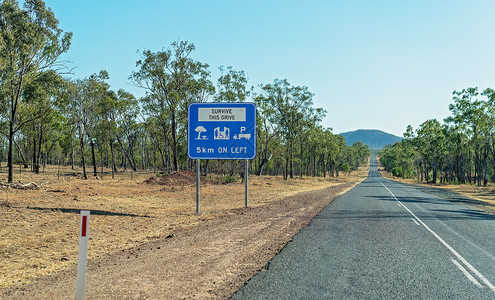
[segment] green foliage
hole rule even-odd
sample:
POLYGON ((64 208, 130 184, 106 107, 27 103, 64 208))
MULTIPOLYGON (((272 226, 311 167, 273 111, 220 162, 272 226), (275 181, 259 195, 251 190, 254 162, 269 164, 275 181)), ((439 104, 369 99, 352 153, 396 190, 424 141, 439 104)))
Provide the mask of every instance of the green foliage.
POLYGON ((220 181, 224 184, 233 183, 237 183, 239 181, 239 177, 238 177, 235 175, 225 175, 227 176, 223 176, 220 181))
MULTIPOLYGON (((249 89, 246 71, 220 67, 221 75, 215 87, 210 78, 209 66, 192 58, 196 47, 188 41, 178 41, 171 44, 170 48, 155 52, 143 50, 129 79, 136 85, 146 90, 146 96, 138 99, 124 90, 112 91, 108 82, 111 75, 103 70, 84 78, 70 80, 62 77, 59 71, 64 67, 57 58, 69 49, 72 34, 62 32, 51 10, 41 0, 26 0, 22 10, 15 1, 0 1, 0 132, 0 161, 10 153, 8 160, 11 167, 14 158, 37 173, 42 163, 69 163, 74 167, 81 164, 86 179, 86 165, 92 166, 94 176, 98 175, 97 165, 111 168, 112 174, 120 169, 163 169, 157 176, 163 176, 174 170, 192 170, 194 165, 187 156, 187 108, 190 103, 212 100, 233 102, 254 101, 257 106, 257 158, 251 162, 251 168, 258 174, 284 174, 286 178, 296 175, 323 176, 339 176, 339 172, 350 172, 366 162, 370 154, 369 147, 361 143, 347 145, 343 137, 332 133, 331 128, 324 128, 319 124, 327 112, 313 106, 313 93, 305 86, 292 85, 286 80, 275 79, 272 83, 249 89)), ((203 161, 202 172, 214 171, 223 175, 222 182, 237 182, 244 169, 241 163, 234 161, 203 161)), ((13 178, 10 167, 9 182, 13 178)))
POLYGON ((485 90, 480 94, 477 88, 468 88, 453 92, 453 102, 449 107, 452 114, 444 120, 444 125, 435 119, 425 121, 414 131, 410 125, 404 134, 404 140, 382 150, 380 162, 385 169, 396 173, 404 177, 418 176, 419 181, 434 182, 441 181, 455 184, 464 183, 471 183, 479 185, 486 185, 495 178, 495 130, 495 92, 489 88, 485 90))
POLYGON ((393 176, 398 177, 403 177, 403 173, 401 168, 399 167, 395 167, 391 170, 393 175, 393 176))
POLYGON ((340 166, 340 171, 344 172, 345 173, 349 173, 351 172, 351 168, 349 164, 346 162, 344 163, 340 166))
POLYGON ((58 26, 58 21, 51 10, 45 6, 45 2, 38 0, 26 0, 22 10, 16 1, 6 0, 0 3, 0 93, 1 119, 8 123, 8 132, 4 132, 8 137, 9 142, 8 161, 9 168, 8 177, 9 182, 13 182, 13 149, 15 134, 27 124, 45 116, 46 111, 42 109, 37 111, 33 108, 27 107, 34 98, 33 95, 37 95, 47 100, 48 95, 42 92, 41 86, 47 87, 55 81, 56 75, 55 69, 60 69, 61 65, 58 62, 58 57, 69 49, 72 33, 64 33, 58 26))
POLYGON ((180 145, 187 131, 187 109, 189 104, 193 102, 203 102, 207 100, 208 96, 214 93, 214 86, 208 78, 210 74, 208 65, 192 59, 190 55, 195 49, 195 45, 184 40, 172 43, 172 49, 155 52, 144 50, 136 64, 139 70, 131 74, 130 78, 134 84, 145 89, 147 93, 147 97, 142 98, 142 104, 148 114, 158 119, 161 126, 166 134, 165 138, 170 140, 172 153, 173 169, 177 171, 179 169, 180 145))
POLYGON ((217 92, 214 98, 216 102, 243 102, 247 100, 251 93, 247 88, 247 84, 248 80, 245 71, 236 71, 230 66, 225 69, 222 65, 219 69, 222 75, 218 80, 217 88, 218 86, 217 92))

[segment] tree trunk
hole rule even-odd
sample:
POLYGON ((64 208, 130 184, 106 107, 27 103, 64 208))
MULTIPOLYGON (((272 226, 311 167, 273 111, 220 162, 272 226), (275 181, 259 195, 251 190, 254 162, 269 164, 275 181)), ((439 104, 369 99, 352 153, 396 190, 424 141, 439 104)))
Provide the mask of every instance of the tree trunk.
POLYGON ((173 165, 174 171, 178 171, 179 170, 178 157, 178 147, 176 133, 176 123, 175 112, 173 111, 171 111, 172 125, 172 132, 171 130, 172 136, 172 140, 173 146, 172 144, 173 165))
MULTIPOLYGON (((39 164, 37 164, 37 154, 36 156, 37 150, 37 141, 36 137, 33 137, 33 148, 32 165, 32 170, 35 174, 39 174, 39 164)), ((33 127, 33 132, 34 130, 34 125, 33 127)))
POLYGON ((86 167, 85 162, 85 157, 84 140, 84 136, 83 134, 81 125, 79 125, 79 132, 80 142, 81 156, 81 160, 83 171, 83 178, 86 179, 87 179, 86 167))
POLYGON ((116 168, 115 159, 113 143, 113 138, 110 130, 110 141, 109 141, 111 153, 111 169, 112 179, 114 179, 114 173, 118 172, 117 171, 116 168))
POLYGON ((122 144, 121 140, 118 135, 116 136, 117 140, 121 146, 121 148, 125 156, 124 158, 123 156, 124 166, 126 162, 125 158, 127 158, 127 159, 131 165, 131 167, 134 171, 138 171, 137 170, 133 162, 130 158, 127 152, 124 147, 123 142, 122 144))
POLYGON ((293 169, 293 147, 292 143, 290 143, 290 147, 289 151, 290 157, 290 177, 292 180, 294 176, 293 169))
POLYGON ((284 176, 284 180, 287 180, 288 176, 289 159, 287 157, 285 160, 284 176))
POLYGON ((13 181, 13 139, 14 137, 13 124, 14 123, 10 122, 9 137, 9 141, 8 160, 8 183, 12 183, 13 181))
POLYGON ((94 143, 91 138, 90 141, 90 143, 92 155, 93 171, 95 177, 98 176, 97 169, 96 159, 95 152, 95 148, 94 143))
MULTIPOLYGON (((39 174, 40 166, 41 156, 42 138, 42 128, 40 125, 40 137, 38 141, 38 148, 37 153, 35 159, 35 173, 38 174, 39 174)), ((36 151, 35 152, 36 154, 36 151)))
POLYGON ((15 146, 17 148, 18 152, 18 156, 21 158, 24 168, 28 168, 29 167, 28 160, 27 160, 21 147, 16 142, 14 138, 13 142, 13 146, 15 146))
POLYGON ((263 158, 263 159, 260 164, 256 173, 256 175, 261 176, 263 172, 263 170, 267 163, 269 162, 273 155, 273 153, 267 158, 263 158))
POLYGON ((71 129, 71 169, 74 170, 75 156, 74 146, 73 139, 73 132, 71 129))

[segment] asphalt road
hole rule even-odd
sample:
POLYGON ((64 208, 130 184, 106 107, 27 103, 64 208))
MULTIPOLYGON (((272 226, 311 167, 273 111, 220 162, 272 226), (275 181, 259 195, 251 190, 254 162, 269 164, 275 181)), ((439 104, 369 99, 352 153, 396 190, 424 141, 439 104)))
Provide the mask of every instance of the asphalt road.
POLYGON ((376 160, 372 159, 369 177, 355 188, 335 200, 311 221, 310 226, 300 231, 286 247, 266 266, 267 270, 259 273, 234 295, 231 299, 495 299, 495 217, 474 208, 444 200, 402 184, 384 179, 377 170, 376 160))

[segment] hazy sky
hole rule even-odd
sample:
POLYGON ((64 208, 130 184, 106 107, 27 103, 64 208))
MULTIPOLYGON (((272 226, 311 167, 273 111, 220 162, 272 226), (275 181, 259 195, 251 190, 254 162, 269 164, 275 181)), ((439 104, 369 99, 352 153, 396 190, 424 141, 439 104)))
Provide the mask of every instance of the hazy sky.
POLYGON ((102 0, 76 1, 48 0, 46 5, 54 11, 62 30, 73 32, 72 47, 64 58, 70 60, 76 68, 74 77, 83 78, 104 69, 109 72, 111 88, 115 90, 122 88, 141 98, 145 91, 132 86, 128 79, 139 57, 137 50, 149 49, 155 51, 169 48, 171 43, 178 40, 185 40, 195 44, 194 59, 209 64, 212 75, 211 80, 216 84, 219 74, 218 67, 223 65, 247 72, 250 86, 271 83, 275 78, 286 79, 293 85, 306 85, 314 94, 315 107, 323 107, 328 112, 322 126, 333 128, 335 133, 364 128, 379 129, 401 136, 409 123, 415 128, 427 119, 434 118, 441 120, 449 115, 448 107, 454 90, 475 86, 482 90, 488 87, 495 88, 495 0, 448 1, 356 1, 352 0, 332 1, 252 1, 150 1, 102 0))

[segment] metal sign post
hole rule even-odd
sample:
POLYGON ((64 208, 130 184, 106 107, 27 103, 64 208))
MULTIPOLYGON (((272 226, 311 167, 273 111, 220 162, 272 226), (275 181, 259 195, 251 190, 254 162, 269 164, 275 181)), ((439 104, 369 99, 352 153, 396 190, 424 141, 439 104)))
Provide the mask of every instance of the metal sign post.
POLYGON ((248 207, 248 179, 249 161, 247 160, 245 160, 245 193, 245 207, 248 207))
POLYGON ((200 171, 200 159, 197 159, 196 162, 197 167, 196 168, 197 173, 196 191, 196 213, 198 213, 199 215, 200 209, 200 171))
POLYGON ((189 158, 197 160, 197 213, 199 213, 199 160, 204 159, 219 159, 246 160, 245 189, 245 205, 248 206, 248 160, 253 159, 256 155, 256 108, 254 103, 191 103, 188 109, 188 154, 189 158))

